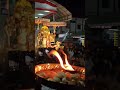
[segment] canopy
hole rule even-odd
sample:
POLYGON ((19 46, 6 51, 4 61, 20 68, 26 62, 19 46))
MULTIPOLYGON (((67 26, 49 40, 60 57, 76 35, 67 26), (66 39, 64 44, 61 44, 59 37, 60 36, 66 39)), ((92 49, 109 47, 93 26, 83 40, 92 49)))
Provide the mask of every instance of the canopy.
POLYGON ((50 18, 51 20, 60 21, 67 21, 72 19, 72 15, 66 8, 55 1, 53 0, 35 0, 35 17, 38 18, 36 17, 43 18, 50 18))

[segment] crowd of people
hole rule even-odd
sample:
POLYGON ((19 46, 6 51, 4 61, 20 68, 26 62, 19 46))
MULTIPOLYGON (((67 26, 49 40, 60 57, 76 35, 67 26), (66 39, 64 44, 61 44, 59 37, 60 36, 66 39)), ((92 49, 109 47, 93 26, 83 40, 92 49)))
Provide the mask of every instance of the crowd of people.
POLYGON ((114 48, 110 47, 110 48, 108 47, 103 47, 105 48, 101 47, 103 48, 97 48, 89 52, 86 52, 86 58, 85 60, 87 61, 86 64, 85 62, 87 71, 86 73, 86 77, 93 77, 91 78, 87 78, 92 80, 87 80, 90 81, 94 82, 93 86, 95 84, 98 85, 94 88, 98 88, 94 90, 120 90, 120 85, 119 87, 120 81, 120 77, 119 79, 120 71, 120 65, 119 67, 120 61, 119 62, 120 58, 120 50, 116 47, 112 47, 114 48), (88 63, 87 65, 87 63, 88 61, 88 63), (101 88, 100 86, 101 84, 101 88), (101 89, 98 89, 99 88, 101 89))
POLYGON ((70 43, 72 44, 66 45, 65 46, 66 53, 68 53, 69 59, 71 64, 79 66, 83 66, 84 67, 85 65, 86 71, 86 86, 88 86, 89 90, 90 90, 91 87, 91 90, 120 90, 120 76, 119 78, 120 74, 120 49, 117 47, 98 47, 91 50, 89 50, 89 49, 82 46, 83 45, 78 45, 74 44, 70 43))
POLYGON ((71 42, 72 43, 65 43, 64 46, 64 50, 68 57, 69 63, 70 61, 70 64, 83 67, 85 66, 85 62, 84 58, 85 54, 84 56, 85 52, 84 54, 84 49, 85 47, 81 45, 83 44, 75 44, 71 42))

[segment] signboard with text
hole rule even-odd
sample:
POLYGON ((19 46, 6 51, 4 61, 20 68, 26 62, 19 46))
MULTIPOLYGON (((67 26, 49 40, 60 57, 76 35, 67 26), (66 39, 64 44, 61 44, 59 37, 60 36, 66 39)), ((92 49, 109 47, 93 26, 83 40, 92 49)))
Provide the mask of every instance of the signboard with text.
POLYGON ((50 26, 66 26, 66 22, 45 22, 47 23, 43 23, 43 25, 50 26))
POLYGON ((46 22, 50 22, 50 19, 46 19, 43 18, 39 19, 35 19, 35 23, 38 24, 46 22))

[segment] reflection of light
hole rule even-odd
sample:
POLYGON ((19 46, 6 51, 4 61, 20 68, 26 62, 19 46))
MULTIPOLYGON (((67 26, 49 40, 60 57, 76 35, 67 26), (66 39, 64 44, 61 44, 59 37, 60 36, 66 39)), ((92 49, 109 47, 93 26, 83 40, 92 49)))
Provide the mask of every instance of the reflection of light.
POLYGON ((45 15, 41 13, 37 15, 44 16, 42 15, 45 15))
POLYGON ((83 40, 86 38, 82 37, 79 39, 83 40))
POLYGON ((49 11, 43 11, 46 12, 51 12, 49 11))
POLYGON ((79 36, 73 36, 73 38, 82 38, 79 36))
POLYGON ((62 38, 66 35, 64 34, 58 34, 60 35, 57 37, 62 38))
POLYGON ((34 17, 37 18, 39 17, 34 17))

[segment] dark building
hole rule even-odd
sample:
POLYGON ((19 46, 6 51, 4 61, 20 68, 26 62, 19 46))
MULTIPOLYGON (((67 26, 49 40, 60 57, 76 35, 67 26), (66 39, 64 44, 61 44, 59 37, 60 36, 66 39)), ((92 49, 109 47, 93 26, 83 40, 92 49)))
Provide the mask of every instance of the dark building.
MULTIPOLYGON (((120 19, 120 7, 119 0, 92 0, 92 2, 88 0, 86 0, 85 3, 86 3, 85 6, 85 14, 87 18, 88 18, 86 22, 87 22, 89 28, 95 29, 98 30, 98 29, 102 29, 101 33, 102 31, 105 32, 100 34, 103 36, 105 35, 103 34, 107 34, 109 37, 106 39, 110 40, 112 45, 115 46, 120 46, 119 39, 119 35, 118 37, 119 33, 120 19), (111 37, 113 38, 110 38, 111 37)), ((87 33, 87 30, 86 31, 87 33)), ((101 38, 100 39, 101 41, 101 38)))
POLYGON ((88 16, 119 16, 120 14, 120 2, 119 4, 120 1, 118 0, 90 0, 92 1, 88 0, 85 0, 85 15, 88 16))

